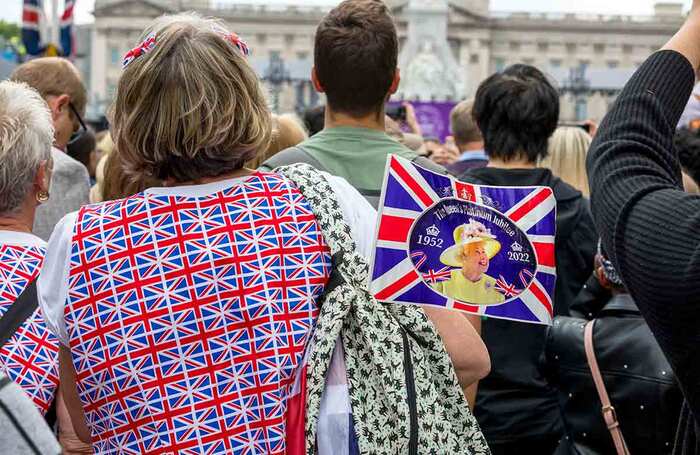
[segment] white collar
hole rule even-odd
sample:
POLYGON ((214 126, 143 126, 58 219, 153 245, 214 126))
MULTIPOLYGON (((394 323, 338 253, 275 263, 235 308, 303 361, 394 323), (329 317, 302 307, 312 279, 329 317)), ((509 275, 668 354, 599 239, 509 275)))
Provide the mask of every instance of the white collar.
POLYGON ((4 230, 0 230, 0 245, 30 246, 46 248, 46 242, 33 234, 22 232, 4 230))
POLYGON ((195 185, 188 185, 168 187, 155 187, 144 190, 144 194, 172 196, 198 197, 202 197, 213 194, 240 184, 250 178, 252 176, 246 176, 242 177, 238 177, 215 182, 195 185))

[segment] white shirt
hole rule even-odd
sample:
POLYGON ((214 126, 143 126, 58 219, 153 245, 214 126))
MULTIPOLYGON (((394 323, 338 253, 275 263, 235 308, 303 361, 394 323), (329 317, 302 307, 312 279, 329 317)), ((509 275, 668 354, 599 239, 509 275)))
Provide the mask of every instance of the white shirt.
POLYGON ((23 246, 45 248, 47 243, 37 236, 33 234, 15 231, 4 230, 0 230, 0 245, 6 245, 23 246))
MULTIPOLYGON (((42 272, 37 281, 39 300, 49 331, 56 335, 61 343, 68 347, 69 341, 64 318, 64 312, 69 290, 68 280, 70 269, 70 260, 73 234, 78 212, 74 212, 67 215, 57 224, 49 242, 42 272)), ((351 234, 357 245, 359 252, 368 259, 370 259, 377 216, 376 210, 366 201, 362 195, 343 178, 323 173, 333 189, 342 210, 345 221, 351 229, 351 234)), ((237 178, 207 184, 199 185, 159 188, 152 188, 144 191, 148 194, 199 197, 204 197, 240 183, 246 178, 237 178)))

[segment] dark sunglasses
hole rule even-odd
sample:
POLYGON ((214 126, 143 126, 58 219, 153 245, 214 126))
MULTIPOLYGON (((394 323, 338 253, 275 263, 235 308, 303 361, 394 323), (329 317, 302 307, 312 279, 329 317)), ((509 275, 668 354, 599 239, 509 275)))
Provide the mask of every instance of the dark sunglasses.
POLYGON ((82 118, 73 104, 69 101, 69 107, 71 111, 78 121, 80 125, 80 129, 72 134, 70 138, 68 143, 69 145, 75 142, 81 138, 83 134, 87 133, 87 127, 84 122, 82 118))

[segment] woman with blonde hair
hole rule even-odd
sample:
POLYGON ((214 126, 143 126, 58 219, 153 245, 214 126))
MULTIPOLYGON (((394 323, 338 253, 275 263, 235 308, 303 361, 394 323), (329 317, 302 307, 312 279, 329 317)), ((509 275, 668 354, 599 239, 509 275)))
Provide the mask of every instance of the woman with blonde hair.
POLYGON ((548 152, 547 156, 538 162, 538 167, 547 168, 554 174, 581 192, 587 199, 590 193, 586 168, 586 157, 593 138, 583 128, 566 126, 557 128, 549 141, 548 152))
MULTIPOLYGON (((88 206, 62 219, 52 237, 40 286, 40 299, 49 327, 60 342, 61 379, 69 412, 81 439, 91 442, 96 453, 289 453, 286 413, 295 377, 320 310, 318 300, 327 287, 333 266, 330 251, 317 217, 297 186, 280 174, 249 171, 243 165, 271 146, 271 118, 260 82, 246 58, 248 47, 218 21, 187 14, 158 18, 144 33, 142 43, 126 55, 115 101, 112 129, 115 146, 127 177, 157 179, 164 187, 147 189, 127 198, 88 206)), ((368 257, 377 214, 357 191, 341 178, 325 176, 360 253, 368 257)), ((469 329, 466 319, 460 315, 448 320, 452 332, 469 329)))
MULTIPOLYGON (((246 59, 247 47, 237 36, 228 32, 220 22, 190 14, 158 18, 145 33, 141 44, 126 55, 113 112, 112 132, 120 167, 128 178, 154 178, 163 185, 123 199, 88 206, 62 219, 52 237, 39 291, 49 326, 61 343, 60 362, 66 402, 78 435, 100 453, 168 453, 207 450, 230 452, 241 443, 259 453, 283 453, 285 445, 285 396, 318 312, 317 301, 329 277, 331 266, 329 249, 308 206, 298 190, 279 175, 252 172, 243 165, 270 145, 272 126, 266 100, 258 78, 246 59)), ((370 239, 372 210, 348 184, 332 178, 331 183, 349 204, 346 208, 355 231, 370 239)))
POLYGON ((278 115, 272 114, 272 135, 269 147, 263 152, 255 156, 256 157, 247 163, 247 167, 251 169, 257 169, 260 165, 271 157, 283 150, 295 146, 308 139, 308 135, 297 116, 293 114, 286 114, 278 115))

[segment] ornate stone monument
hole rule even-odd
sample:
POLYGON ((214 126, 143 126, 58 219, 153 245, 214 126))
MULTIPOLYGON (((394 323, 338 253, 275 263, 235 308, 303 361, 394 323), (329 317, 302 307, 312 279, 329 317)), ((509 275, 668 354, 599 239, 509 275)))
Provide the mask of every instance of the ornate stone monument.
POLYGON ((458 100, 464 91, 459 67, 447 40, 447 31, 449 8, 447 0, 410 0, 404 14, 408 21, 408 29, 407 38, 399 59, 402 76, 402 81, 397 94, 398 97, 409 100, 434 101, 458 100))

